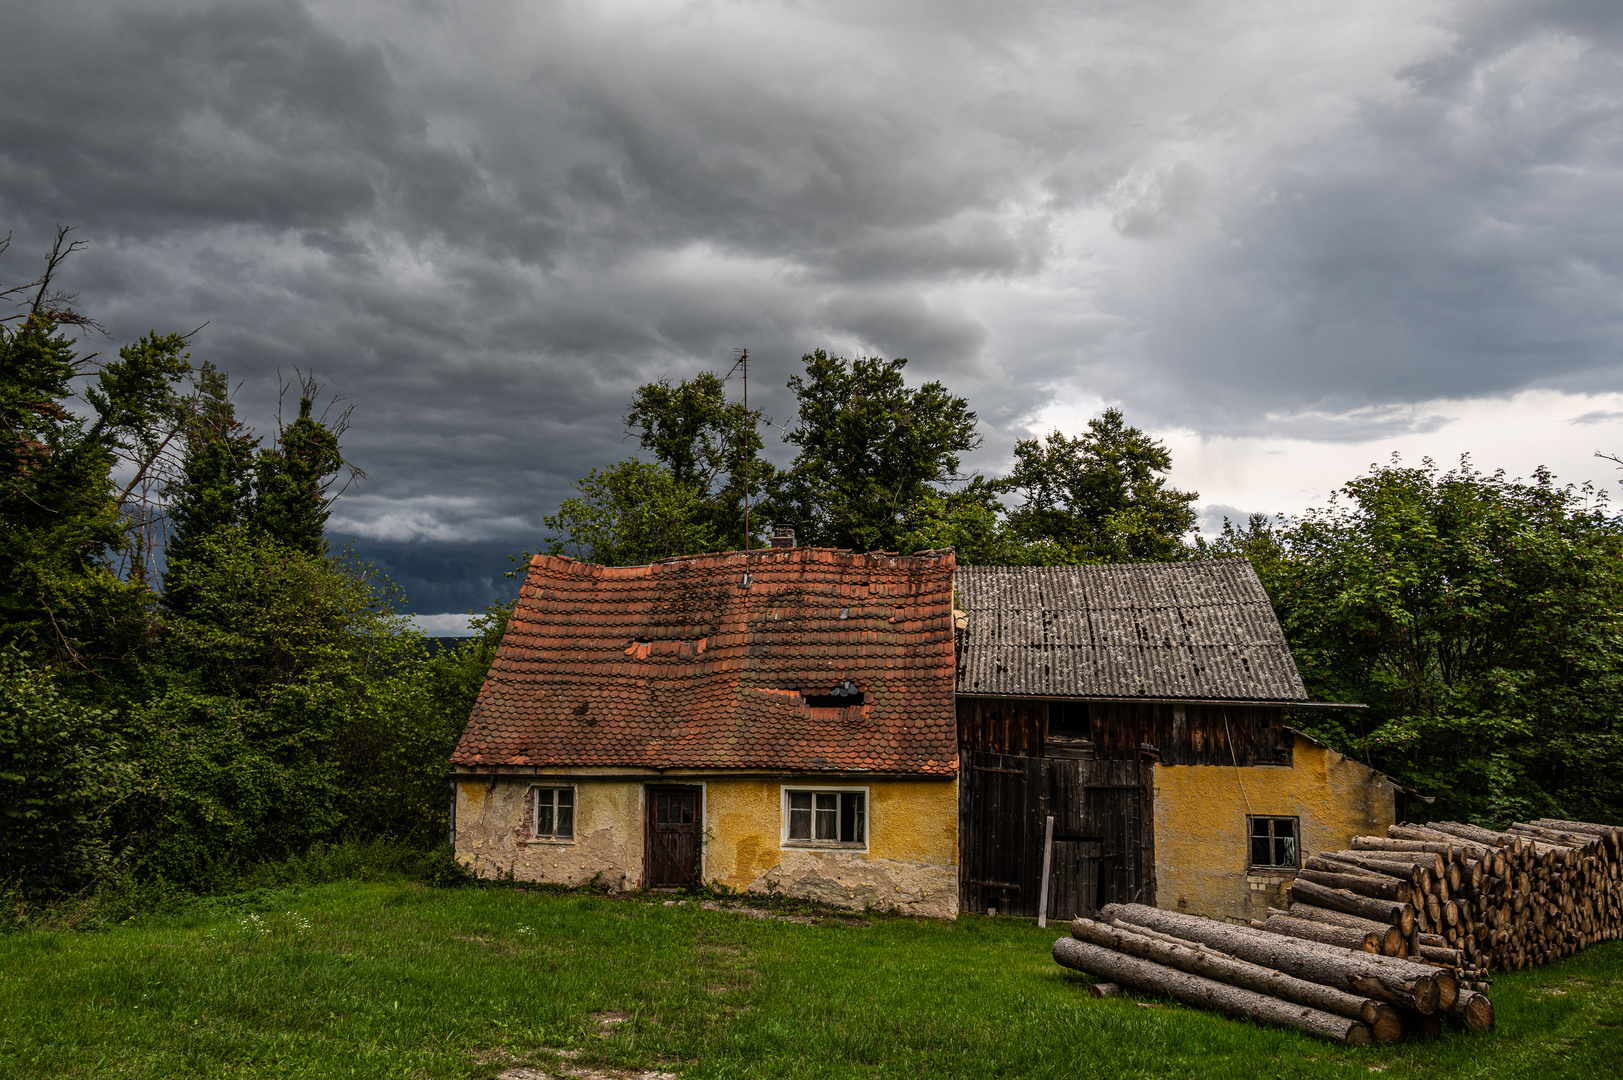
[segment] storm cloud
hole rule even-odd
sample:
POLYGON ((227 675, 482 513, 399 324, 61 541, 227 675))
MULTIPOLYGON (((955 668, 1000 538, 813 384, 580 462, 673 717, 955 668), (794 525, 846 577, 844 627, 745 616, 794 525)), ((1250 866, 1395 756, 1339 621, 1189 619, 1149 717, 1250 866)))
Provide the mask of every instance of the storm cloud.
MULTIPOLYGON (((570 480, 631 452, 620 417, 638 382, 729 365, 733 348, 751 349, 751 397, 783 424, 793 412, 783 384, 810 348, 910 357, 910 376, 942 379, 981 412, 986 443, 975 466, 999 470, 1014 441, 1055 417, 1056 403, 1120 404, 1141 427, 1186 433, 1180 447, 1243 437, 1363 443, 1439 430, 1461 408, 1534 390, 1590 396, 1623 390, 1623 12, 1604 2, 1298 2, 720 4, 477 2, 10 2, 0 76, 0 227, 15 234, 0 274, 17 280, 59 221, 91 243, 68 268, 68 283, 115 337, 204 325, 192 352, 231 371, 247 418, 268 425, 281 376, 305 369, 358 406, 347 449, 369 478, 342 499, 334 526, 407 580, 421 611, 465 610, 503 588, 501 552, 532 548, 570 480)), ((1588 408, 1559 438, 1623 442, 1616 410, 1588 408)))

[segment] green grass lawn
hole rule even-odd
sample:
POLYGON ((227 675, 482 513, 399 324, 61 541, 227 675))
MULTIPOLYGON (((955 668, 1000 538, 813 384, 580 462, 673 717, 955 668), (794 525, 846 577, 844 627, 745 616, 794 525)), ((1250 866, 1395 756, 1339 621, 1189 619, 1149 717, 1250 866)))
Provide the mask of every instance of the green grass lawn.
POLYGON ((239 912, 156 918, 97 934, 27 932, 0 937, 0 1078, 45 1077, 489 1077, 520 1063, 558 1075, 558 1066, 665 1070, 686 1077, 1291 1077, 1614 1077, 1623 1069, 1623 945, 1614 943, 1544 969, 1499 978, 1494 988, 1497 1032, 1357 1051, 1168 1004, 1087 997, 1084 978, 1055 966, 1048 952, 1057 931, 1014 920, 966 917, 953 924, 886 918, 794 924, 642 898, 617 901, 498 888, 435 890, 416 885, 349 883, 267 894, 238 903, 239 912))

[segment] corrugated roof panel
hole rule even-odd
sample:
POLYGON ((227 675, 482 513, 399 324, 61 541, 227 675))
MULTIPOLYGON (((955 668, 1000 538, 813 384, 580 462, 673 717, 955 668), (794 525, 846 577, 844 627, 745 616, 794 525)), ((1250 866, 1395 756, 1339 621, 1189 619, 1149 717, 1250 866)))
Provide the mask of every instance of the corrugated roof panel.
POLYGON ((954 583, 959 599, 970 618, 961 640, 957 684, 959 693, 1069 697, 1150 697, 1277 701, 1303 700, 1306 692, 1267 596, 1249 563, 1244 558, 1176 563, 1054 567, 958 567, 954 583))

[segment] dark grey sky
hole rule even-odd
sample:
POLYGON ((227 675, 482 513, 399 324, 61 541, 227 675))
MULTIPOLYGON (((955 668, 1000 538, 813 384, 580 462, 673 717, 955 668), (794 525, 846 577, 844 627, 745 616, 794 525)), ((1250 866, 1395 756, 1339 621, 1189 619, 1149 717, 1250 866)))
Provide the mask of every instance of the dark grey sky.
POLYGON ((1615 2, 1543 0, 1051 3, 903 3, 189 2, 0 0, 0 227, 16 234, 3 276, 22 277, 56 222, 75 224, 92 247, 70 266, 70 284, 117 338, 208 323, 193 351, 232 371, 250 419, 268 420, 279 370, 309 369, 358 408, 347 448, 370 478, 343 500, 335 524, 398 569, 426 611, 465 610, 500 579, 493 553, 530 547, 570 479, 629 453, 618 418, 639 381, 725 365, 738 345, 755 356, 751 398, 786 420, 785 380, 809 348, 897 355, 971 399, 986 424, 980 468, 999 469, 1014 439, 1055 424, 1074 428, 1106 402, 1174 444, 1181 483, 1202 489, 1210 510, 1299 509, 1387 451, 1459 453, 1521 472, 1543 459, 1574 480, 1594 449, 1623 449, 1623 197, 1623 10, 1615 2))

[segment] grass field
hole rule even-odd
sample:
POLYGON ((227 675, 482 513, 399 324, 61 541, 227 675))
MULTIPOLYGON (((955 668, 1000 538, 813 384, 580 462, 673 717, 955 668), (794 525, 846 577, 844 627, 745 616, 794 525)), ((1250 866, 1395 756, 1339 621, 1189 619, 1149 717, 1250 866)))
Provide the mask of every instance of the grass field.
POLYGON ((1048 951, 1056 932, 1013 920, 966 917, 953 924, 886 918, 828 918, 806 925, 663 903, 664 897, 615 900, 497 888, 434 890, 419 885, 347 883, 237 897, 191 915, 154 918, 98 933, 23 932, 0 937, 0 1078, 48 1077, 489 1077, 519 1064, 560 1076, 561 1068, 660 1069, 686 1078, 733 1077, 1316 1077, 1614 1077, 1623 1071, 1623 945, 1614 943, 1548 968, 1499 978, 1492 994, 1498 1013, 1497 1032, 1355 1051, 1166 1004, 1088 998, 1084 978, 1055 966, 1048 951))

